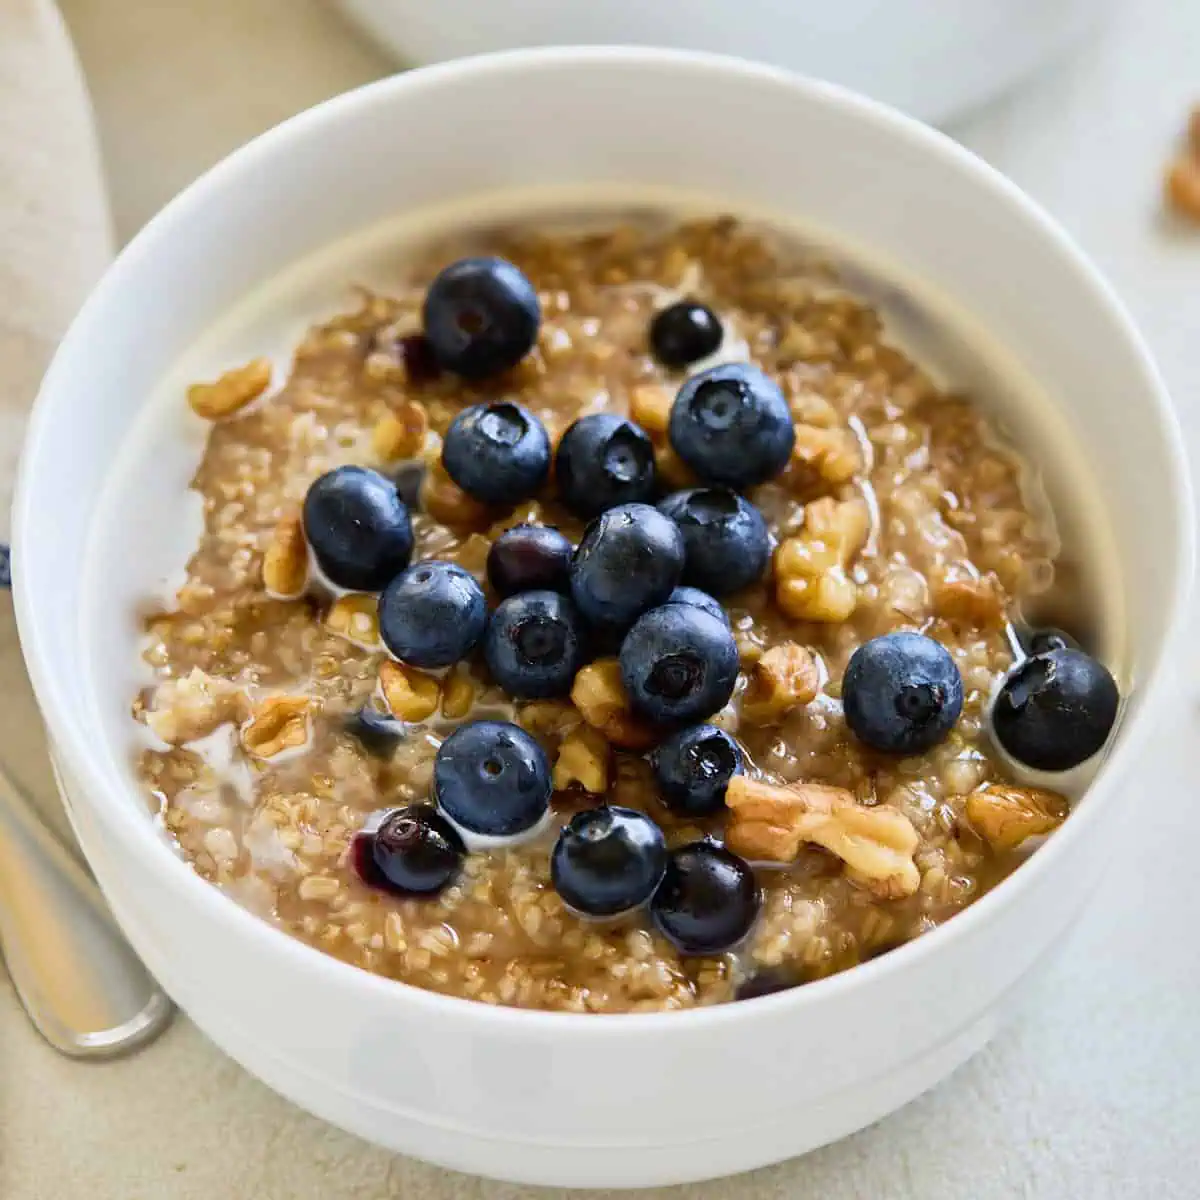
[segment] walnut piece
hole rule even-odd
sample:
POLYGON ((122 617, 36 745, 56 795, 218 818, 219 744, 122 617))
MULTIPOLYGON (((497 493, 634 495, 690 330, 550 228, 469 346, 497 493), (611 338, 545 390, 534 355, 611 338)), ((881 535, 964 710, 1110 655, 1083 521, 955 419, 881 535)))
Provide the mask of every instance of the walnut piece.
POLYGON ((920 842, 916 829, 905 815, 886 806, 862 807, 848 790, 815 783, 778 786, 735 775, 726 792, 726 805, 731 811, 724 840, 731 850, 753 861, 793 862, 803 844, 817 844, 844 861, 848 876, 882 898, 901 898, 916 893, 921 875, 912 858, 920 842))
POLYGON ((811 489, 815 482, 834 486, 847 482, 864 469, 863 449, 853 431, 845 427, 829 428, 814 424, 796 423, 795 428, 795 441, 790 461, 784 476, 785 483, 794 491, 811 489))
POLYGON ((517 708, 515 720, 526 731, 541 738, 560 738, 581 723, 581 714, 574 705, 562 700, 538 700, 525 703, 517 708))
POLYGON ((623 685, 618 660, 614 658, 602 658, 583 668, 576 675, 570 698, 586 722, 600 731, 611 744, 629 750, 646 750, 659 740, 655 730, 634 716, 623 685))
POLYGON ((1061 795, 1050 790, 996 783, 991 783, 977 789, 968 796, 965 807, 966 815, 973 828, 996 851, 1014 850, 1029 838, 1050 833, 1064 822, 1069 812, 1069 802, 1061 795))
POLYGON ((280 695, 269 698, 256 707, 250 718, 242 727, 240 732, 241 744, 248 753, 260 758, 271 758, 285 750, 304 746, 309 736, 308 719, 311 703, 308 697, 280 695))
POLYGON ((443 717, 454 720, 465 718, 475 703, 476 693, 476 685, 474 679, 464 670, 458 669, 445 677, 442 687, 441 709, 443 717))
POLYGON ((696 475, 669 444, 663 444, 656 449, 655 458, 657 478, 669 489, 678 490, 695 486, 698 482, 696 475))
POLYGON ((792 619, 834 623, 846 621, 857 607, 857 588, 845 569, 864 544, 869 527, 869 517, 865 502, 860 496, 840 501, 825 497, 806 506, 804 525, 799 535, 782 541, 775 554, 776 600, 783 612, 792 619))
POLYGON ((1178 156, 1171 164, 1165 178, 1165 194, 1168 205, 1180 215, 1192 221, 1200 222, 1200 154, 1189 153, 1178 156))
POLYGON ((281 599, 294 599, 303 593, 307 583, 308 571, 308 551, 300 512, 286 514, 275 526, 263 559, 262 574, 264 587, 271 596, 281 599))
POLYGON ((423 448, 429 424, 427 411, 424 406, 411 400, 403 400, 377 422, 372 432, 372 450, 384 464, 417 457, 423 448))
POLYGON ((378 621, 378 601, 374 596, 362 593, 349 593, 339 597, 331 606, 325 618, 325 626, 333 633, 369 650, 378 648, 380 641, 378 621))
POLYGON ((416 722, 428 719, 437 711, 441 696, 440 684, 437 679, 411 667, 388 659, 381 663, 379 669, 379 682, 385 700, 390 711, 397 719, 408 722, 416 722))
POLYGON ((630 418, 645 431, 656 442, 664 439, 666 435, 673 398, 666 388, 656 384, 642 384, 634 387, 630 397, 630 418))
POLYGON ((560 747, 553 771, 553 786, 555 790, 565 790, 573 784, 577 784, 591 794, 603 794, 607 792, 609 783, 609 746, 602 733, 588 725, 581 725, 567 735, 560 747))
POLYGON ((243 366, 226 371, 216 382, 195 384, 188 388, 187 401, 193 412, 205 420, 216 421, 232 416, 263 394, 270 385, 272 372, 271 362, 264 358, 257 358, 243 366))
POLYGON ((936 615, 947 621, 970 628, 989 629, 1001 628, 1006 620, 1006 606, 1004 592, 996 576, 990 574, 981 578, 964 577, 943 579, 935 584, 933 591, 933 605, 936 615))
POLYGON ((778 723, 789 711, 808 703, 815 697, 820 685, 820 675, 817 663, 811 651, 793 642, 785 642, 769 649, 760 657, 749 672, 749 684, 743 696, 741 710, 744 716, 755 723, 764 725, 778 723))
POLYGON ((220 725, 241 719, 246 701, 244 693, 232 682, 211 676, 199 668, 193 668, 189 675, 163 682, 155 689, 152 707, 144 713, 145 724, 164 742, 175 745, 199 739, 215 731, 220 725))

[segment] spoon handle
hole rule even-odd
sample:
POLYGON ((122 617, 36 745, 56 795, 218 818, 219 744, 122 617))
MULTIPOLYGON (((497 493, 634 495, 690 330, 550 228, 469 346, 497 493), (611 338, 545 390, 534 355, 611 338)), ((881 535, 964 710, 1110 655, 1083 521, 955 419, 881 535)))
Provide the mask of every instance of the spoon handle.
POLYGON ((75 1058, 115 1057, 147 1043, 166 1026, 173 1007, 120 933, 94 881, 40 820, 29 801, 0 768, 0 948, 17 993, 35 1027, 56 1050, 75 1058))

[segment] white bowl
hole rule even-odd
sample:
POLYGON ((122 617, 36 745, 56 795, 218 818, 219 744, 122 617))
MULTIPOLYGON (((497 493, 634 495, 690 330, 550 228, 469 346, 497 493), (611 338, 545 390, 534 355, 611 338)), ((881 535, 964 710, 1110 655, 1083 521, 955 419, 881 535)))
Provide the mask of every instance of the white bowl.
POLYGON ((294 1102, 377 1143, 445 1165, 507 1179, 562 1185, 637 1185, 701 1179, 793 1156, 874 1121, 945 1076, 987 1040, 1014 998, 1079 915, 1114 850, 1123 815, 1139 797, 1129 771, 1167 699, 1163 672, 1180 630, 1191 567, 1191 503, 1177 425, 1145 348, 1111 291, 1064 234, 1016 188, 947 138, 846 92, 732 60, 670 52, 595 49, 524 52, 456 63, 395 78, 324 104, 245 147, 180 196, 129 246, 86 304, 49 370, 30 425, 16 507, 15 584, 22 642, 65 780, 68 807, 83 848, 130 939, 181 1006, 229 1054, 294 1102), (1055 464, 1085 461, 1104 487, 1097 502, 1116 565, 1105 609, 1119 614, 1131 700, 1110 757, 1066 826, 1000 887, 943 927, 876 961, 787 994, 712 1009, 659 1015, 575 1016, 497 1009, 412 989, 340 964, 256 920, 190 871, 162 841, 133 782, 126 740, 133 646, 129 605, 169 526, 182 518, 181 490, 198 447, 166 441, 132 461, 121 450, 148 398, 199 362, 197 346, 231 347, 265 307, 293 323, 294 264, 315 261, 328 282, 398 214, 444 209, 497 192, 488 209, 512 208, 514 188, 531 208, 564 184, 575 198, 650 188, 711 197, 712 206, 794 219, 862 251, 965 329, 985 330, 1053 400, 1008 415, 1055 464), (137 486, 115 521, 97 531, 93 518, 111 474, 137 486), (99 538, 103 586, 89 588, 84 559, 99 538))
POLYGON ((338 0, 345 13, 402 62, 424 64, 462 56, 534 46, 580 44, 656 46, 733 54, 802 72, 850 87, 928 121, 943 121, 995 97, 1078 42, 1112 6, 1114 0, 953 0, 837 0, 689 0, 685 3, 644 0, 588 0, 584 2, 528 0, 338 0))

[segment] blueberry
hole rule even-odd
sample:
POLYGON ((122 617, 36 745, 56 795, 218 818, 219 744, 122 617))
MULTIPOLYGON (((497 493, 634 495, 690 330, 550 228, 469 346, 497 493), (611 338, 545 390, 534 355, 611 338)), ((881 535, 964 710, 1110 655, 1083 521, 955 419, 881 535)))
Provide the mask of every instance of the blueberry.
POLYGON ((455 825, 473 834, 497 837, 515 836, 536 826, 547 813, 552 788, 549 763, 541 747, 529 734, 514 724, 495 721, 478 721, 461 725, 441 744, 434 763, 434 791, 439 806, 455 825))
POLYGON ((516 365, 535 344, 541 317, 539 301, 533 285, 515 265, 498 257, 475 257, 457 261, 441 271, 430 285, 423 304, 424 332, 439 365, 467 379, 480 379, 516 365))
POLYGON ((465 853, 462 841, 455 829, 431 804, 419 804, 396 809, 387 815, 373 836, 372 855, 375 872, 371 881, 381 883, 390 890, 406 895, 430 895, 443 889, 457 875, 465 853))
POLYGON ((1079 642, 1063 630, 1053 627, 1043 628, 1023 628, 1018 631, 1018 638, 1027 655, 1039 655, 1055 649, 1081 649, 1079 642))
POLYGON ((857 738, 872 749, 911 756, 927 750, 947 737, 961 713, 963 702, 963 683, 954 659, 941 644, 924 635, 902 631, 879 636, 860 645, 851 656, 843 678, 842 699, 846 723, 857 738))
POLYGON ((393 473, 392 478, 399 495, 411 512, 420 509, 420 492, 427 474, 426 464, 418 459, 404 464, 393 473))
POLYGON ((741 490, 764 481, 779 473, 788 462, 796 438, 788 405, 779 387, 758 368, 745 363, 723 365, 695 374, 682 384, 671 410, 668 432, 671 444, 682 460, 705 482, 741 490))
POLYGON ((551 590, 565 592, 569 590, 569 570, 573 547, 567 538, 555 528, 525 524, 516 526, 502 533, 493 544, 487 557, 487 575, 492 588, 501 597, 532 590, 551 590))
POLYGON ((677 525, 654 508, 642 503, 614 507, 589 524, 571 562, 570 579, 572 597, 583 615, 592 622, 626 629, 643 611, 663 603, 678 584, 684 563, 684 543, 677 525))
POLYGON ((736 990, 735 999, 741 1001, 779 993, 800 985, 803 981, 794 970, 780 966, 763 968, 742 982, 736 990))
POLYGON ((665 604, 682 604, 700 608, 721 620, 726 626, 730 625, 729 617, 723 606, 711 595, 695 587, 685 586, 675 588, 667 598, 665 604))
POLYGON ((509 402, 493 402, 470 407, 459 414, 446 432, 442 452, 442 464, 452 480, 468 494, 485 504, 512 505, 533 495, 546 482, 550 467, 550 443, 545 429, 535 416, 517 404, 509 402))
POLYGON ((676 522, 683 536, 686 554, 683 578, 686 583, 716 595, 735 592, 759 580, 766 571, 771 551, 770 538, 764 518, 754 505, 727 488, 698 488, 673 493, 659 504, 659 510, 676 522))
POLYGON ((723 809, 727 787, 731 778, 743 772, 743 757, 737 742, 726 732, 712 725, 702 724, 684 730, 664 740, 653 753, 651 760, 663 802, 669 810, 682 817, 697 818, 711 816, 723 809))
POLYGON ((650 902, 651 916, 658 929, 683 954, 718 954, 730 949, 743 940, 755 922, 761 903, 760 893, 750 866, 742 859, 722 847, 703 841, 679 848, 670 854, 664 878, 650 902))
POLYGON ((504 600, 493 613, 484 640, 484 655, 495 682, 511 696, 520 699, 540 699, 566 695, 570 692, 575 675, 585 660, 585 633, 582 620, 569 598, 553 591, 543 590, 522 593, 504 600))
POLYGON ((662 309, 653 317, 649 332, 650 348, 655 358, 664 366, 671 369, 680 369, 713 354, 720 348, 723 337, 722 325, 715 313, 708 307, 694 300, 681 300, 662 309))
POLYGON ((551 856, 551 878, 556 891, 569 908, 584 915, 598 917, 615 916, 648 902, 663 877, 668 857, 663 833, 651 818, 640 812, 622 807, 604 806, 577 813, 560 833, 551 856))
POLYGON ((638 619, 627 634, 619 654, 622 679, 633 707, 651 721, 666 725, 678 725, 706 717, 720 710, 732 698, 740 662, 730 627, 699 607, 675 604, 653 609, 638 619))
POLYGON ((1085 762, 1103 747, 1115 723, 1120 699, 1117 684, 1105 666, 1080 650, 1060 646, 1027 659, 1014 668, 1001 687, 992 710, 992 726, 997 741, 1015 760, 1041 771, 1064 771, 1085 762))
POLYGON ((449 666, 463 659, 483 637, 487 621, 486 600, 476 579, 460 566, 448 562, 429 560, 415 564, 392 580, 379 599, 380 636, 388 650, 399 660, 420 668, 437 668, 449 666))
POLYGON ((624 417, 613 413, 597 413, 581 417, 568 428, 560 441, 555 460, 556 480, 561 498, 570 511, 582 517, 590 518, 619 504, 650 501, 656 492, 654 448, 647 434, 624 417))
POLYGON ((367 705, 344 718, 344 727, 346 732, 356 739, 368 753, 376 757, 389 758, 397 747, 405 738, 405 726, 391 716, 367 705))
POLYGON ((408 510, 394 484, 376 471, 356 466, 341 466, 319 477, 309 488, 303 507, 303 529, 320 569, 333 585, 351 590, 378 591, 409 564, 413 548, 413 534, 408 510))

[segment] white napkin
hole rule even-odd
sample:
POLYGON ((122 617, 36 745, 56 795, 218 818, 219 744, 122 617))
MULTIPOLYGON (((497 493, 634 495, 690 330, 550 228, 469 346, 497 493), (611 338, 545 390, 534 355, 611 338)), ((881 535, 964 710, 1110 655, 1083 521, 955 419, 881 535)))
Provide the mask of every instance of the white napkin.
MULTIPOLYGON (((86 91, 57 9, 47 0, 0 0, 0 586, 7 581, 11 493, 26 415, 48 360, 76 309, 112 253, 107 208, 86 91)), ((7 681, 0 677, 0 694, 8 694, 7 681)))

